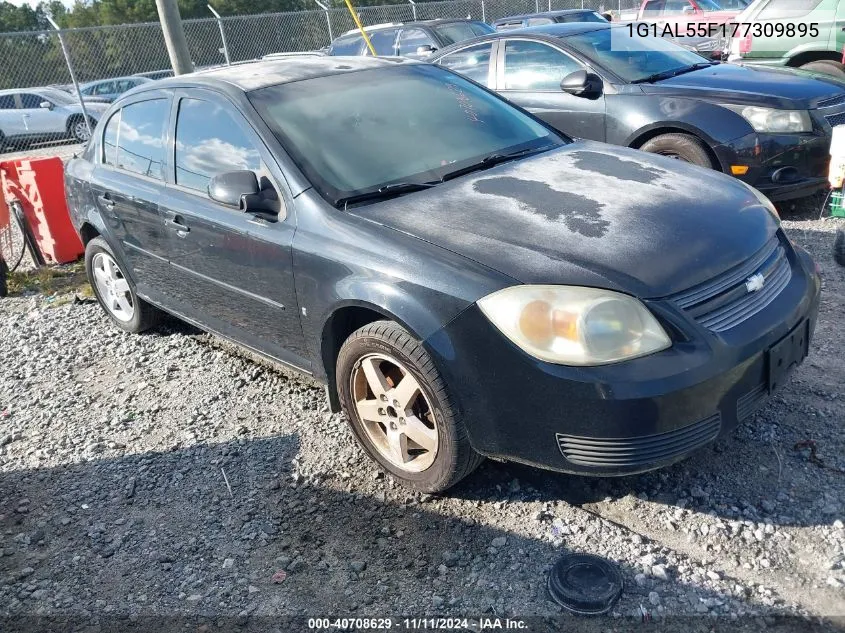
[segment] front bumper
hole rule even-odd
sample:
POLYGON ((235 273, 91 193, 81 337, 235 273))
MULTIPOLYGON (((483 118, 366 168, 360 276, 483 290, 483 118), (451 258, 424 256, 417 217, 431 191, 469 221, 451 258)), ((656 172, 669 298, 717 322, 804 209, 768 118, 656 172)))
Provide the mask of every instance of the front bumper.
POLYGON ((741 324, 717 335, 692 322, 666 301, 649 302, 651 309, 670 327, 684 326, 672 347, 653 355, 613 365, 581 368, 555 365, 532 358, 506 340, 474 305, 425 341, 457 402, 474 448, 482 454, 563 472, 604 476, 631 474, 669 465, 727 432, 760 407, 768 394, 767 351, 798 325, 808 319, 810 333, 815 327, 821 284, 809 256, 797 252, 792 256, 793 274, 790 282, 768 307, 741 324))
POLYGON ((748 165, 748 173, 737 177, 759 190, 774 202, 809 196, 828 187, 829 152, 831 137, 829 131, 819 126, 813 133, 801 134, 761 134, 753 133, 714 148, 725 173, 731 173, 731 165, 748 165))

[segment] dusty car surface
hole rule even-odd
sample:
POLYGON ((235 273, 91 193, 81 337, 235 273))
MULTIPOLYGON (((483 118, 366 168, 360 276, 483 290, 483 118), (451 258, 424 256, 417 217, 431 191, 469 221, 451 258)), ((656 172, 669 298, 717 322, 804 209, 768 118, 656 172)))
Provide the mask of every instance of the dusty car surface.
POLYGON ((345 410, 355 437, 374 460, 405 484, 426 491, 443 491, 471 472, 485 454, 576 474, 612 475, 642 471, 674 462, 726 432, 754 411, 805 356, 816 320, 820 283, 810 256, 786 240, 771 202, 756 191, 731 177, 669 159, 592 142, 574 142, 495 94, 438 66, 397 59, 316 57, 269 61, 164 80, 115 101, 83 156, 66 165, 66 187, 75 223, 86 245, 86 267, 97 296, 113 323, 132 333, 149 328, 162 309, 326 382, 332 407, 345 410))
POLYGON ((778 201, 808 196, 828 187, 827 175, 832 128, 845 122, 845 84, 832 78, 784 69, 778 71, 712 62, 665 39, 632 35, 626 27, 594 23, 572 23, 548 25, 492 34, 443 49, 429 59, 486 85, 569 135, 641 149, 732 174, 766 194, 771 200, 778 201))

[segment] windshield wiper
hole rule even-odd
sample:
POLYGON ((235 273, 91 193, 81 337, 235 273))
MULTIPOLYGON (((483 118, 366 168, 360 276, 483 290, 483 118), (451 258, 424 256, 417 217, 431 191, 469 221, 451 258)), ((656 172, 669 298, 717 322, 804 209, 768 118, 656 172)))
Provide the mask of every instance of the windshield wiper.
POLYGON ((340 198, 335 201, 335 206, 345 208, 350 204, 360 202, 385 199, 430 188, 441 183, 440 182, 422 182, 394 183, 383 186, 376 190, 371 191, 340 198))
POLYGON ((718 62, 701 62, 692 65, 653 74, 644 78, 634 80, 630 83, 652 83, 661 80, 666 79, 690 72, 715 65, 718 62))
POLYGON ((497 153, 486 156, 476 163, 447 173, 442 177, 442 181, 450 180, 472 172, 490 168, 501 163, 531 154, 551 149, 555 145, 549 145, 538 148, 530 148, 508 153, 497 153))

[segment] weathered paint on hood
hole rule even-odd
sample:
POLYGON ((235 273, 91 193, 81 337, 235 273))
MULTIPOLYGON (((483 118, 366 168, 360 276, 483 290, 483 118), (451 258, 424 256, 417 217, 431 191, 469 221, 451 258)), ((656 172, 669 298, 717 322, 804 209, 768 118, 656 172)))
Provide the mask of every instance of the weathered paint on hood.
POLYGON ((744 185, 729 176, 646 153, 593 142, 577 142, 554 151, 503 165, 389 201, 352 208, 348 212, 404 232, 469 258, 526 283, 577 284, 623 290, 641 297, 660 297, 688 288, 742 262, 761 247, 777 231, 777 222, 744 185))

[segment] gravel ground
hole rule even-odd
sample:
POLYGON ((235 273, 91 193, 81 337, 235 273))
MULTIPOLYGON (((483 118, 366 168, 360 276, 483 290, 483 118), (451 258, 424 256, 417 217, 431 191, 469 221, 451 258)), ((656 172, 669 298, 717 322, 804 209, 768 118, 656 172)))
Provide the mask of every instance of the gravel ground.
MULTIPOLYGON (((608 619, 574 621, 546 596, 544 573, 562 552, 588 552, 612 559, 623 572, 626 588, 611 616, 651 617, 678 630, 710 630, 715 621, 756 630, 785 623, 778 616, 806 616, 812 620, 789 620, 782 630, 795 631, 822 616, 845 616, 845 271, 830 259, 836 220, 817 220, 810 204, 783 222, 791 238, 814 254, 824 278, 823 304, 811 354, 780 393, 731 437, 670 468, 640 476, 603 480, 554 474, 490 461, 445 497, 409 493, 375 468, 353 441, 341 416, 330 414, 321 388, 251 359, 218 340, 173 320, 142 336, 126 335, 111 327, 97 305, 33 293, 0 301, 0 619, 24 615, 62 615, 142 626, 149 616, 183 616, 197 632, 228 623, 268 626, 282 615, 420 615, 549 617, 552 629, 608 625, 608 619)), ((838 631, 845 619, 824 624, 838 631)))

